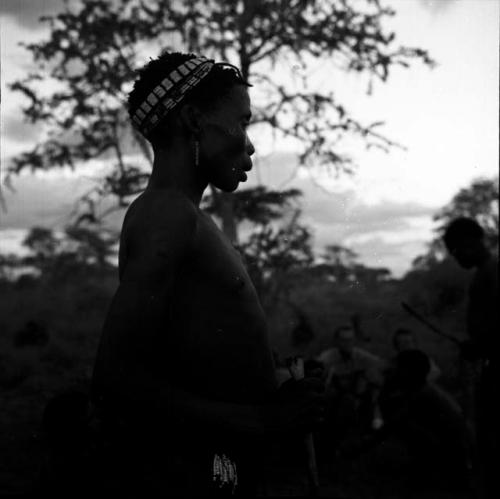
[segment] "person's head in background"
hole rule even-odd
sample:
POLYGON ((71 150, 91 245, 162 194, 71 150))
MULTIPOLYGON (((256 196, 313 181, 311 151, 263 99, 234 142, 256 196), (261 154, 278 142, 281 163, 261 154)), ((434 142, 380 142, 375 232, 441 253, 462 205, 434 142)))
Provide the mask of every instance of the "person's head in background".
POLYGON ((345 325, 337 328, 334 333, 334 339, 335 345, 343 358, 348 359, 352 357, 352 356, 356 341, 355 332, 351 325, 345 325))
POLYGON ((397 356, 396 361, 396 367, 394 375, 398 386, 406 390, 413 390, 422 388, 427 382, 427 380, 431 367, 430 361, 427 355, 423 352, 417 349, 401 351, 397 356))
POLYGON ((397 353, 410 350, 414 350, 418 348, 416 336, 412 330, 405 328, 397 328, 393 336, 392 341, 393 346, 397 353))
POLYGON ((246 180, 246 172, 252 168, 251 156, 255 150, 247 134, 251 113, 250 101, 247 89, 250 85, 245 81, 237 68, 226 63, 219 63, 191 54, 165 52, 147 64, 139 72, 133 88, 129 95, 129 113, 133 123, 142 136, 150 142, 154 152, 153 178, 170 178, 169 184, 177 184, 188 175, 189 183, 198 185, 197 191, 203 190, 209 183, 226 192, 234 191, 239 183, 246 180))
POLYGON ((448 251, 462 268, 469 269, 479 265, 489 257, 489 251, 485 245, 484 240, 484 231, 480 225, 473 219, 464 217, 460 217, 453 220, 447 227, 443 236, 443 240, 448 251))

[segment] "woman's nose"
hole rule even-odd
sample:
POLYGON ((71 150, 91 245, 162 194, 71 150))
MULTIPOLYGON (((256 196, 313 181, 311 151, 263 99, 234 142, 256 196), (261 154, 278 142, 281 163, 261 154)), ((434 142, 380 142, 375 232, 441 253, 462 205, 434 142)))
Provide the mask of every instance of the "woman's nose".
POLYGON ((255 149, 253 144, 249 137, 248 138, 248 133, 246 136, 246 151, 249 156, 253 155, 255 153, 255 149))

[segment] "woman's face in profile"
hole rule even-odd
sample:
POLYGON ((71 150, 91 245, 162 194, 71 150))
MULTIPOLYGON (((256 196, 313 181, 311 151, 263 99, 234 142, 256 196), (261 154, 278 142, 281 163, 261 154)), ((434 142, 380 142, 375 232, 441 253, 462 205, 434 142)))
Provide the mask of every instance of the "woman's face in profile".
POLYGON ((246 181, 248 172, 252 167, 251 155, 255 152, 253 145, 247 135, 247 129, 251 116, 250 98, 246 87, 242 85, 234 85, 225 97, 221 99, 215 110, 205 116, 203 122, 203 131, 200 141, 200 167, 203 168, 209 182, 218 188, 226 192, 231 192, 237 189, 240 182, 246 181))

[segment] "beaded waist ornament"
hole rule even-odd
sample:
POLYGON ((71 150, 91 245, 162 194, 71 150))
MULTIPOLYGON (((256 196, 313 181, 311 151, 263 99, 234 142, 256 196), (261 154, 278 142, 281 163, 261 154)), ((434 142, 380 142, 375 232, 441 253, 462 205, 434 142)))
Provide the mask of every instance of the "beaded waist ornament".
POLYGON ((215 453, 213 463, 213 482, 220 488, 227 486, 231 488, 231 494, 235 494, 234 493, 238 484, 238 478, 236 464, 224 454, 221 456, 215 453))

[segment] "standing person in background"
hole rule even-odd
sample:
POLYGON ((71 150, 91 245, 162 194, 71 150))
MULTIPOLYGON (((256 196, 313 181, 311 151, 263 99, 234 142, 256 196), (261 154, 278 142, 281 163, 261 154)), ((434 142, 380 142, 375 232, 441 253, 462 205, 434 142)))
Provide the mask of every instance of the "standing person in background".
POLYGON ((500 417, 498 406, 500 391, 498 382, 499 376, 499 349, 498 270, 498 256, 494 256, 486 246, 482 227, 473 219, 461 217, 452 221, 446 229, 443 240, 448 251, 461 267, 468 269, 475 269, 469 288, 467 315, 467 331, 469 339, 462 346, 462 355, 465 359, 478 360, 481 366, 481 370, 476 398, 476 432, 478 447, 484 470, 484 480, 485 498, 497 497, 500 491, 495 463, 497 462, 499 453, 499 432, 498 428, 500 417))

